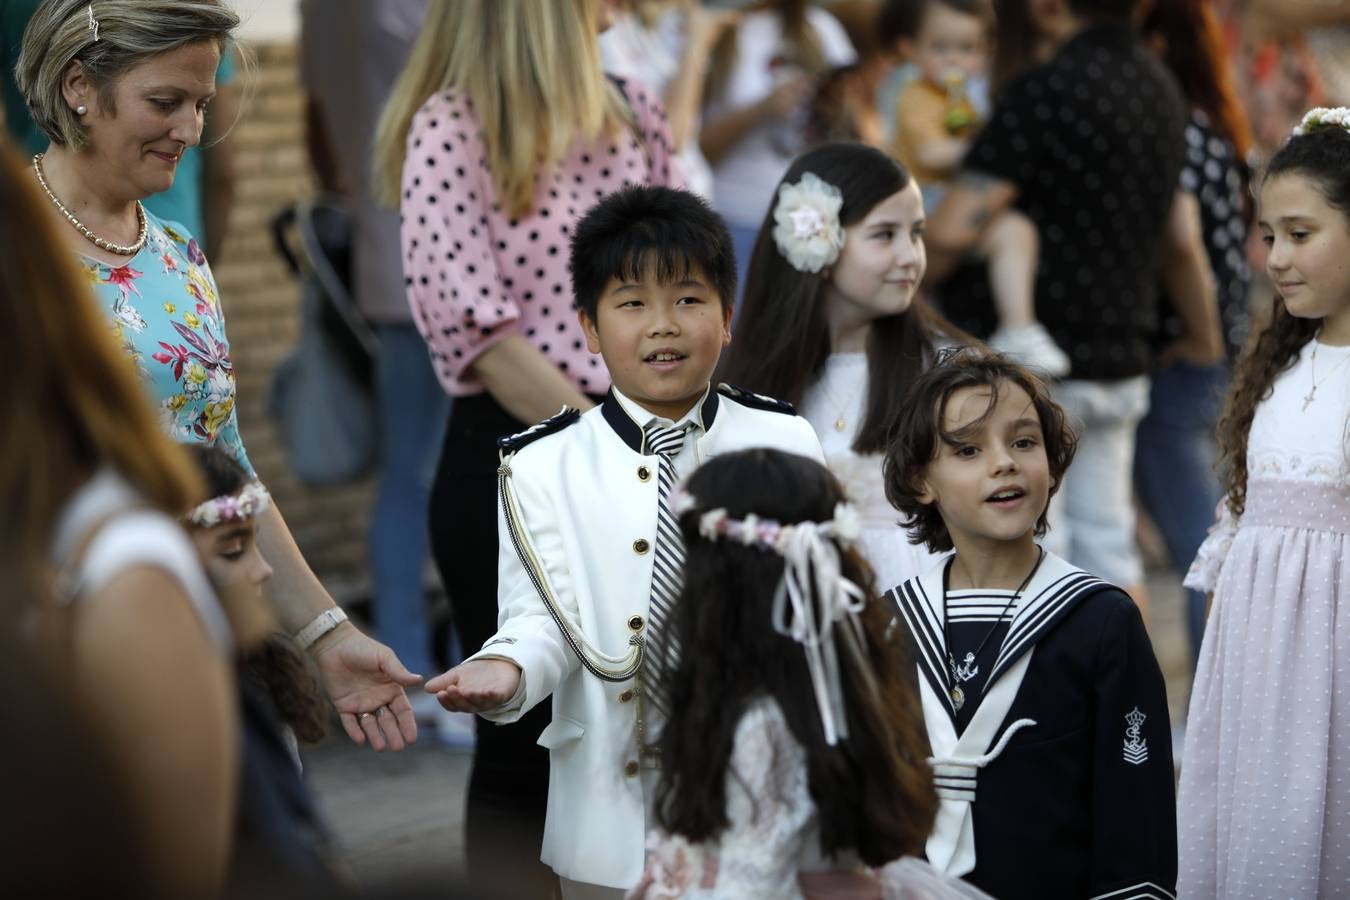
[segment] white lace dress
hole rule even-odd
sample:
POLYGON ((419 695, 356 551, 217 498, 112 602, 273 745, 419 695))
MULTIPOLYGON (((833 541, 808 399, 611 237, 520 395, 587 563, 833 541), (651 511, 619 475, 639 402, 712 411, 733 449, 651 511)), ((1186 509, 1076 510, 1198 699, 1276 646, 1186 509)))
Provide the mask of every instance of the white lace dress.
POLYGON ((1254 900, 1350 896, 1350 443, 1350 348, 1317 344, 1314 367, 1310 342, 1294 367, 1276 379, 1272 395, 1258 406, 1249 437, 1247 499, 1241 520, 1225 516, 1204 544, 1185 581, 1188 587, 1213 592, 1214 602, 1204 637, 1191 699, 1179 794, 1179 897, 1254 900), (1305 405, 1316 374, 1316 392, 1305 405))
POLYGON ((628 896, 640 900, 872 900, 990 900, 987 895, 961 881, 940 875, 925 862, 907 857, 874 873, 853 855, 830 859, 822 855, 816 808, 810 795, 805 752, 792 734, 777 703, 767 697, 752 704, 738 723, 725 783, 728 826, 712 843, 694 845, 678 837, 653 835, 644 881, 628 896))
POLYGON ((822 446, 828 467, 841 483, 849 499, 857 505, 863 518, 863 531, 860 542, 861 551, 876 573, 876 590, 880 594, 931 569, 941 554, 931 554, 924 546, 909 544, 907 531, 898 524, 901 515, 887 502, 882 474, 882 454, 859 455, 851 449, 865 412, 868 373, 866 355, 860 352, 842 352, 830 355, 819 380, 805 391, 799 412, 812 425, 822 446))

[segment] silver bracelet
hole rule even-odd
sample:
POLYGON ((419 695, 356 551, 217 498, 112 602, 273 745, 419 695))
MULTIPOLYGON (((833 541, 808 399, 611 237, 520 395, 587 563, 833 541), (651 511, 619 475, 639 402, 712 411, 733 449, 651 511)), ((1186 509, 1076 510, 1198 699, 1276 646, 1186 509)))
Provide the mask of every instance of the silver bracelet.
POLYGON ((295 634, 295 640, 300 644, 301 648, 307 650, 321 638, 333 630, 341 623, 348 620, 348 616, 342 609, 335 606, 325 610, 295 634))

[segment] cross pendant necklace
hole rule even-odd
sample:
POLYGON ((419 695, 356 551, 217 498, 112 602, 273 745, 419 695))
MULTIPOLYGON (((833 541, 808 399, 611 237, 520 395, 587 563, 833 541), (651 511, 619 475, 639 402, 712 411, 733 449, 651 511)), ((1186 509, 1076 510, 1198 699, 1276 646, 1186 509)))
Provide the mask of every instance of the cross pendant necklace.
POLYGON ((1316 379, 1315 372, 1315 363, 1318 346, 1317 338, 1314 338, 1312 352, 1310 358, 1310 379, 1311 385, 1308 393, 1303 396, 1302 411, 1306 412, 1310 404, 1314 401, 1316 392, 1321 383, 1323 383, 1350 358, 1346 356, 1328 372, 1324 376, 1321 382, 1316 379))

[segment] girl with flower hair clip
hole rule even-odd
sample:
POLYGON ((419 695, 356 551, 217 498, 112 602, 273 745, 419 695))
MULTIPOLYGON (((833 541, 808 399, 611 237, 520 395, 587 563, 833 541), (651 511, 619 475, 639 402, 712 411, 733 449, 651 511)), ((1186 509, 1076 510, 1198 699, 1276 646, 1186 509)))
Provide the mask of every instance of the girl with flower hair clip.
POLYGON ((859 505, 863 523, 861 546, 883 591, 930 568, 936 557, 909 542, 885 496, 880 464, 890 428, 900 415, 907 386, 934 363, 939 346, 972 341, 934 311, 916 294, 926 267, 923 205, 918 185, 901 165, 879 150, 855 143, 826 143, 798 157, 779 183, 776 204, 764 221, 751 261, 735 336, 724 360, 719 379, 793 403, 813 426, 825 452, 827 465, 859 505))
POLYGON ((904 675, 909 656, 888 632, 889 614, 872 596, 870 569, 855 547, 862 523, 827 470, 812 459, 772 450, 756 449, 722 455, 696 470, 673 503, 687 549, 686 576, 671 627, 681 649, 665 683, 672 710, 661 740, 662 767, 655 812, 661 831, 652 834, 645 874, 630 898, 785 898, 980 897, 980 892, 941 877, 915 858, 933 821, 936 802, 916 694, 904 675))
POLYGON ((1350 615, 1350 344, 1350 108, 1310 110, 1268 165, 1260 183, 1258 224, 1269 252, 1265 268, 1277 291, 1272 316, 1238 362, 1219 429, 1220 463, 1227 493, 1219 522, 1202 546, 1184 583, 1212 596, 1191 698, 1179 791, 1180 895, 1235 898, 1343 896, 1350 880, 1350 720, 1350 615))
POLYGON ((301 780, 297 738, 311 744, 325 737, 326 707, 319 684, 297 642, 281 630, 275 611, 262 591, 272 572, 256 541, 261 517, 271 500, 267 491, 218 445, 186 445, 211 495, 182 518, 219 598, 233 635, 242 733, 242 749, 232 887, 243 897, 252 878, 281 878, 298 886, 303 878, 309 887, 317 876, 325 887, 335 887, 329 864, 328 839, 311 794, 301 780))

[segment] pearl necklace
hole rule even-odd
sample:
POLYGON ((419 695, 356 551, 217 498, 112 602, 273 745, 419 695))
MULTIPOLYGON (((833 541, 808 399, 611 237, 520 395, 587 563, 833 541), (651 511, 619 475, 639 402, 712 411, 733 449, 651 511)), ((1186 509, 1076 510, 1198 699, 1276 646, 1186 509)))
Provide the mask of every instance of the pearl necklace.
POLYGON ((45 154, 39 153, 33 157, 33 166, 38 182, 48 197, 74 228, 88 240, 101 249, 121 256, 134 256, 141 250, 147 240, 147 219, 141 203, 136 200, 135 207, 140 229, 136 242, 130 245, 122 245, 107 240, 97 235, 77 219, 74 215, 53 192, 46 181, 41 163, 45 154))

